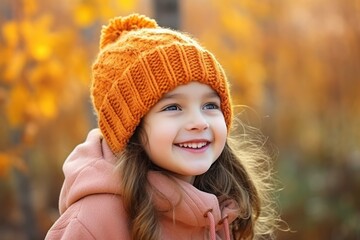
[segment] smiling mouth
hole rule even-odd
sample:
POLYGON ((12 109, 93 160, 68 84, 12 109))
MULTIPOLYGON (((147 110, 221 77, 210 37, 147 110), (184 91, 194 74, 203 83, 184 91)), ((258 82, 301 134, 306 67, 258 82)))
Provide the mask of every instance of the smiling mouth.
POLYGON ((208 142, 198 142, 194 143, 183 143, 175 144, 178 146, 182 148, 197 149, 203 148, 204 147, 210 143, 208 142))

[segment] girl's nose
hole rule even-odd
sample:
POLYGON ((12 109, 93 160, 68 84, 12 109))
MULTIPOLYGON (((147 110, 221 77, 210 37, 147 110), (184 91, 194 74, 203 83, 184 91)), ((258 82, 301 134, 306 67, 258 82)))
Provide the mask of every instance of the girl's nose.
POLYGON ((209 124, 205 117, 200 113, 198 113, 189 117, 189 121, 186 126, 187 131, 188 130, 192 130, 192 131, 196 130, 200 131, 205 130, 209 128, 209 124))

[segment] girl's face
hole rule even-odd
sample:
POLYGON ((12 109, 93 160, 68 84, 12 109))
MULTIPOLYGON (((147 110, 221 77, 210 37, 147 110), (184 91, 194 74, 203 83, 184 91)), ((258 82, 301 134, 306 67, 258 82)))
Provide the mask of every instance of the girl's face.
POLYGON ((227 129, 223 115, 220 106, 220 99, 216 92, 207 85, 196 82, 192 82, 185 85, 179 86, 167 94, 148 112, 143 121, 146 138, 144 145, 145 150, 153 163, 162 168, 167 170, 180 178, 192 183, 195 176, 205 173, 216 160, 219 156, 223 149, 226 141, 227 133, 227 129))

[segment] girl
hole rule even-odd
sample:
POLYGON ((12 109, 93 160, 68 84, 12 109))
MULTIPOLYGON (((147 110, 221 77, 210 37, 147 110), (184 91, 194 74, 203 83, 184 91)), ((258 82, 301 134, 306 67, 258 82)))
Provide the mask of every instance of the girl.
POLYGON ((99 129, 92 130, 84 143, 75 148, 64 164, 65 181, 60 194, 60 217, 48 232, 46 239, 251 239, 271 236, 275 221, 275 214, 269 194, 271 189, 268 172, 263 166, 256 168, 254 164, 266 163, 269 158, 254 141, 247 141, 247 132, 242 135, 239 142, 232 143, 229 134, 232 121, 232 108, 228 84, 224 71, 213 55, 184 33, 158 27, 155 21, 144 16, 135 14, 114 19, 101 31, 100 52, 93 66, 93 79, 91 95, 98 118, 99 129))

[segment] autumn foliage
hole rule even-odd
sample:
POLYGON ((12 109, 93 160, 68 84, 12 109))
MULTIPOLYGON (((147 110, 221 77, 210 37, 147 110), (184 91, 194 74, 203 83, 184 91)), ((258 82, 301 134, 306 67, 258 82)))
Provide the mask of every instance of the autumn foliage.
MULTIPOLYGON (((193 35, 215 54, 224 67, 232 84, 232 91, 236 105, 249 106, 236 108, 243 119, 251 121, 265 133, 276 147, 278 154, 273 158, 283 189, 279 194, 279 203, 283 217, 295 233, 279 233, 280 239, 334 239, 336 235, 341 239, 357 239, 360 235, 360 110, 360 6, 356 0, 312 1, 215 0, 197 1, 183 0, 179 5, 181 29, 193 35)), ((91 79, 90 70, 93 59, 97 53, 101 26, 114 16, 136 12, 154 15, 152 1, 140 0, 71 0, 57 1, 33 0, 0 1, 0 205, 0 236, 6 239, 41 239, 57 217, 57 201, 63 177, 61 170, 62 163, 71 150, 84 139, 88 130, 96 126, 96 120, 90 104, 88 88, 91 79)))

